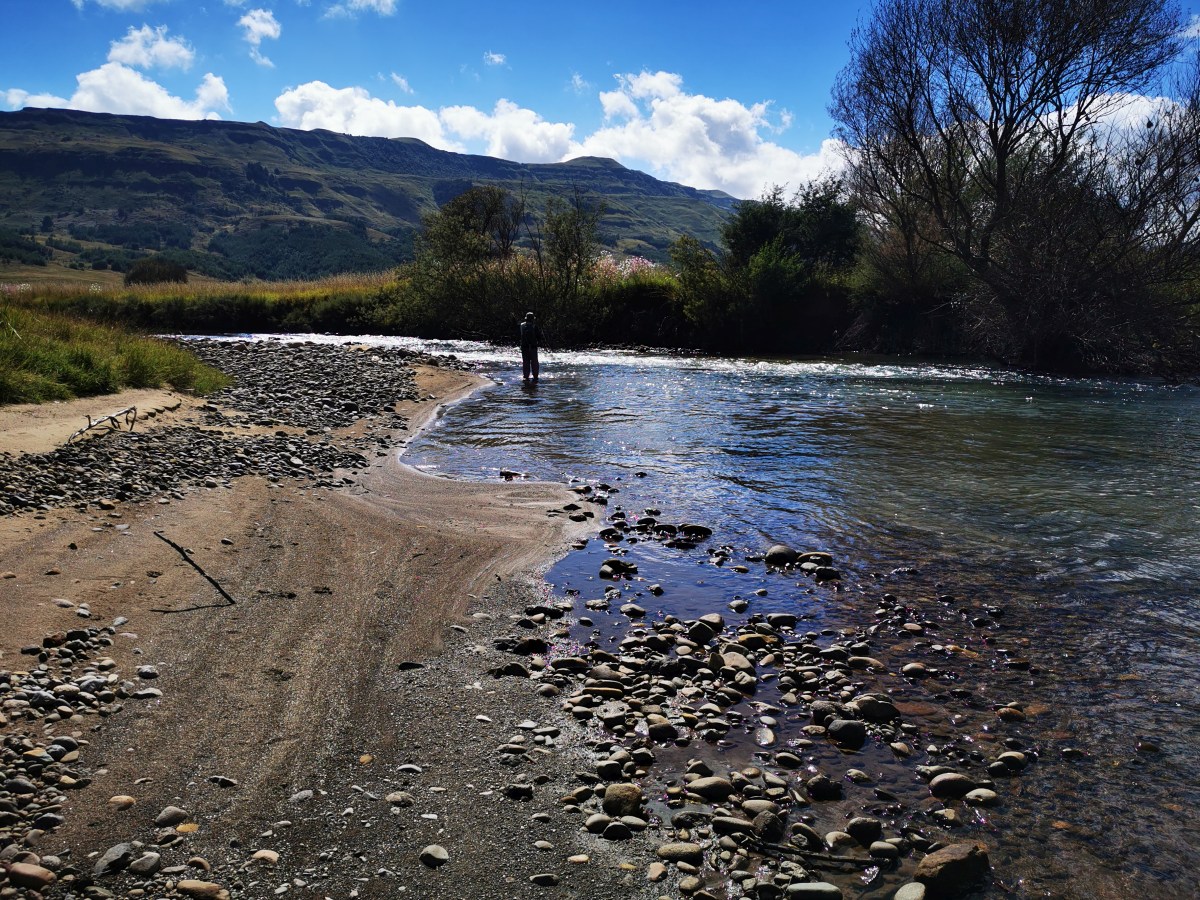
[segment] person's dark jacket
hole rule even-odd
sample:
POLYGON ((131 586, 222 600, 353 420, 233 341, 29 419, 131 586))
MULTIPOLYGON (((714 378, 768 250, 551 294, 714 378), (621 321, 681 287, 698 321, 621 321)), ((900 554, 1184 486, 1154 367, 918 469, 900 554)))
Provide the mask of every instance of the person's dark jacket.
POLYGON ((543 340, 543 336, 541 330, 536 321, 522 321, 520 325, 520 346, 523 351, 536 351, 543 340))

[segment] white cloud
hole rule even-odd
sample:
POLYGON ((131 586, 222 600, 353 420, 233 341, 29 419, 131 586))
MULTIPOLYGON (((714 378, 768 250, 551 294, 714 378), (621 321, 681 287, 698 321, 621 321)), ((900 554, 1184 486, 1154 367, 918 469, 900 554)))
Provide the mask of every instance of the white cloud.
POLYGON ((118 41, 112 42, 108 56, 109 61, 140 68, 158 67, 187 69, 192 65, 195 53, 183 38, 167 38, 167 26, 152 27, 144 25, 139 29, 130 27, 125 37, 118 41))
POLYGON ((636 117, 639 113, 637 105, 628 95, 620 91, 601 92, 599 96, 606 120, 623 118, 627 119, 636 117))
POLYGON ((414 91, 405 77, 393 72, 389 75, 391 80, 402 92, 413 95, 414 91))
POLYGON ((574 126, 567 123, 548 122, 535 112, 502 98, 490 113, 468 106, 447 107, 436 111, 420 106, 404 106, 373 96, 361 87, 335 88, 323 82, 313 81, 288 90, 276 98, 275 105, 284 126, 305 129, 322 128, 342 133, 387 137, 415 137, 442 149, 465 153, 471 146, 491 156, 525 162, 550 162, 560 160, 570 150, 574 126))
MULTIPOLYGON (((120 11, 138 11, 143 9, 156 2, 162 2, 162 0, 92 0, 97 5, 104 8, 120 11)), ((84 8, 86 0, 72 0, 73 5, 80 10, 84 8)))
POLYGON ((1200 14, 1193 14, 1188 24, 1181 33, 1181 37, 1188 39, 1193 39, 1200 38, 1200 14))
MULTIPOLYGON (((502 98, 490 112, 469 105, 432 109, 417 105, 405 106, 373 96, 363 87, 336 88, 317 80, 280 93, 275 102, 281 125, 303 129, 322 128, 343 133, 389 137, 414 136, 436 147, 461 152, 477 152, 522 162, 552 162, 588 155, 610 157, 663 178, 701 188, 721 189, 739 198, 756 197, 775 183, 795 188, 827 172, 844 167, 841 144, 826 139, 816 153, 800 154, 768 139, 790 123, 789 113, 775 114, 768 101, 751 104, 688 93, 680 76, 667 72, 645 73, 618 76, 618 90, 598 94, 605 113, 605 123, 591 134, 577 138, 573 123, 547 121, 538 112, 502 98)), ((393 72, 392 82, 403 89, 408 82, 393 72)))
POLYGON ((194 100, 186 100, 172 95, 163 87, 121 62, 108 62, 98 68, 76 75, 77 89, 70 98, 30 94, 17 88, 5 91, 5 99, 12 109, 24 106, 50 106, 88 111, 182 119, 220 119, 219 112, 230 110, 228 91, 223 80, 211 73, 206 74, 197 88, 194 100))
POLYGON ((362 87, 334 88, 322 81, 312 81, 286 91, 275 99, 275 105, 282 125, 302 129, 322 128, 342 133, 383 137, 415 137, 441 149, 464 151, 464 147, 447 136, 437 113, 420 106, 407 107, 373 97, 362 87))
POLYGON ((508 100, 500 99, 490 115, 472 107, 458 106, 441 110, 440 119, 451 132, 465 139, 486 141, 485 153, 490 156, 525 162, 551 162, 561 160, 570 148, 574 128, 573 124, 548 122, 532 110, 520 107, 508 100))
POLYGON ((257 64, 269 67, 275 66, 270 59, 261 53, 261 42, 265 39, 278 39, 281 34, 281 25, 275 18, 273 12, 257 8, 251 10, 239 19, 237 24, 244 29, 243 38, 250 46, 250 56, 257 64))
POLYGON ((492 66, 501 66, 506 64, 507 59, 505 54, 497 53, 490 51, 486 51, 483 55, 483 61, 485 65, 492 66))
POLYGON ((826 139, 817 153, 802 155, 763 138, 763 133, 779 129, 769 119, 770 103, 762 102, 749 106, 731 99, 720 100, 686 92, 680 75, 661 71, 617 76, 618 90, 599 94, 607 124, 582 140, 572 144, 566 158, 586 155, 611 157, 633 167, 645 168, 655 176, 701 188, 723 190, 739 198, 755 197, 772 184, 801 185, 827 171, 842 168, 839 143, 826 139))
POLYGON ((374 12, 382 16, 392 16, 396 11, 399 0, 346 0, 346 2, 338 3, 328 7, 324 16, 330 18, 351 17, 360 12, 374 12))
POLYGON ((582 94, 591 89, 592 85, 581 76, 578 72, 573 72, 568 86, 577 94, 582 94))
POLYGON ((68 106, 69 100, 49 94, 32 94, 20 89, 6 89, 4 93, 5 103, 11 109, 19 109, 27 107, 38 108, 62 108, 68 106))

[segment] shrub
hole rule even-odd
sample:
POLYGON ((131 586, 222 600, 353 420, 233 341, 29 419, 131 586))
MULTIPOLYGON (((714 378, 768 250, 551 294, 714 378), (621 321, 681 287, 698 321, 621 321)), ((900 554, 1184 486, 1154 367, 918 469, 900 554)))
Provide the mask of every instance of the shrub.
POLYGON ((182 264, 157 256, 153 256, 135 261, 129 268, 123 282, 127 285, 142 284, 187 283, 187 270, 182 264))

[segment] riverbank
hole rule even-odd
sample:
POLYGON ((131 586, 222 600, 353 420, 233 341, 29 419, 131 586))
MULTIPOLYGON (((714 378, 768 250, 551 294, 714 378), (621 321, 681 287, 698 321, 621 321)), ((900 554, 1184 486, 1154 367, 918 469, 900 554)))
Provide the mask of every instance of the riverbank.
MULTIPOLYGON (((556 799, 576 786, 573 742, 564 739, 551 701, 534 693, 537 683, 486 675, 507 661, 490 643, 542 595, 531 574, 580 530, 563 509, 572 495, 551 484, 471 485, 426 477, 395 462, 396 427, 415 434, 443 404, 468 394, 481 380, 461 371, 419 367, 410 379, 399 362, 390 382, 396 412, 379 414, 368 407, 328 409, 293 387, 277 390, 272 410, 243 396, 236 407, 216 398, 175 422, 72 444, 88 457, 38 458, 39 469, 74 474, 54 498, 19 495, 21 460, 7 459, 6 499, 24 511, 0 518, 0 600, 5 784, 0 795, 0 845, 18 896, 140 896, 491 897, 646 896, 640 847, 592 839, 556 799), (101 448, 117 441, 135 449, 113 482, 100 477, 114 464, 101 448)), ((342 399, 327 367, 290 368, 275 360, 267 364, 290 387, 317 382, 342 399)))
MULTIPOLYGON (((1112 725, 1060 691, 1078 669, 1067 630, 1023 602, 1012 571, 1004 584, 959 575, 945 552, 865 568, 861 526, 824 541, 805 539, 803 529, 731 494, 728 480, 687 478, 687 448, 754 447, 757 431, 744 414, 728 432, 666 420, 719 407, 648 395, 636 403, 609 363, 575 375, 579 361, 552 360, 540 388, 504 383, 451 411, 410 462, 490 480, 473 484, 392 473, 396 448, 431 420, 436 401, 465 395, 479 380, 456 370, 408 371, 417 357, 383 343, 350 349, 317 337, 309 344, 199 342, 196 349, 239 375, 240 386, 203 403, 44 456, 0 459, 0 498, 26 538, 0 548, 11 583, 40 601, 43 619, 27 630, 51 670, 34 685, 7 680, 5 713, 30 739, 7 747, 3 779, 28 793, 0 795, 0 830, 15 825, 58 869, 57 897, 82 892, 69 867, 95 882, 87 892, 166 896, 166 882, 202 881, 235 895, 391 896, 916 897, 944 847, 966 858, 942 893, 1078 897, 1179 896, 1185 866, 1164 863, 1153 878, 1139 856, 1093 854, 1092 818, 1123 822, 1130 842, 1162 848, 1162 860, 1186 860, 1143 811, 1102 788, 1135 775, 1144 789, 1181 763, 1169 729, 1125 729, 1113 739, 1089 739, 1083 720, 1112 725), (553 596, 531 570, 578 527, 600 534, 552 567, 553 596), (834 552, 778 565, 768 535, 834 552), (547 479, 573 476, 573 490, 500 479, 515 466, 547 479), (94 875, 101 854, 136 835, 144 844, 115 853, 123 874, 94 875), (655 409, 660 427, 622 435, 630 408, 655 409), (728 514, 742 509, 759 533, 745 537, 728 514), (977 841, 987 843, 993 872, 969 854, 977 841), (66 516, 78 527, 37 545, 66 516), (68 634, 77 619, 109 630, 68 634), (77 794, 60 780, 61 776, 94 783, 77 794)), ((853 484, 853 456, 817 469, 803 452, 794 471, 853 484)), ((636 385, 687 384, 695 369, 674 368, 672 379, 636 377, 636 385)), ((739 391, 735 409, 760 408, 774 421, 788 406, 747 403, 739 391)), ((0 669, 26 671, 36 661, 8 653, 0 669)), ((815 460, 837 448, 830 435, 813 446, 815 460)), ((786 428, 788 449, 813 430, 786 428)), ((1107 673, 1120 686, 1140 684, 1120 669, 1107 673)), ((936 498, 918 470, 921 497, 936 498)))

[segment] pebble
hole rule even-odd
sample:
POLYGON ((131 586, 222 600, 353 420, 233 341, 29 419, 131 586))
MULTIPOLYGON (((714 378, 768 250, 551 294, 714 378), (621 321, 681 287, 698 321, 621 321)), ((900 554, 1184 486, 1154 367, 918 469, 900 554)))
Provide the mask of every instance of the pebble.
POLYGON ((147 851, 132 861, 129 865, 129 871, 137 875, 145 877, 151 876, 158 872, 161 866, 161 855, 155 852, 147 851))
POLYGON ((426 846, 420 853, 419 858, 421 863, 430 868, 437 868, 449 862, 449 854, 445 848, 436 844, 426 846))
POLYGON ((8 867, 7 876, 13 886, 34 891, 41 891, 47 888, 57 880, 55 873, 40 865, 20 862, 14 862, 8 867))
POLYGON ((704 851, 700 844, 685 842, 664 844, 656 850, 656 855, 663 860, 676 863, 683 862, 699 865, 703 862, 704 851))
POLYGON ((167 806, 154 818, 154 825, 161 827, 168 827, 175 826, 186 821, 189 815, 186 810, 175 806, 167 806))
POLYGON ((189 879, 185 879, 177 882, 174 888, 180 893, 198 900, 230 900, 230 893, 220 885, 212 882, 189 879))

